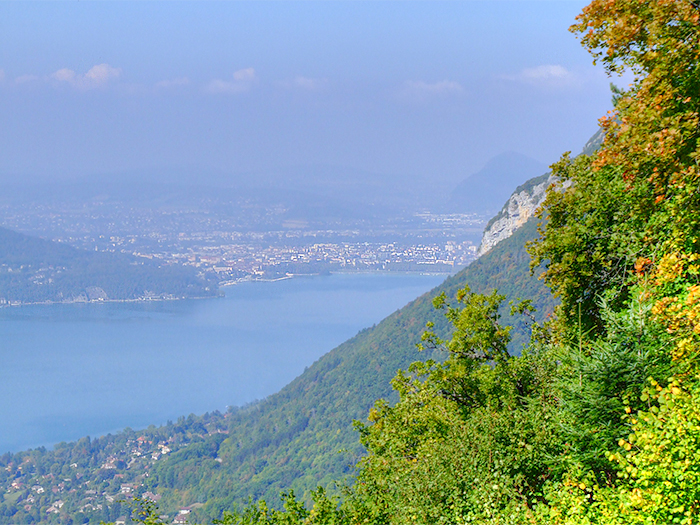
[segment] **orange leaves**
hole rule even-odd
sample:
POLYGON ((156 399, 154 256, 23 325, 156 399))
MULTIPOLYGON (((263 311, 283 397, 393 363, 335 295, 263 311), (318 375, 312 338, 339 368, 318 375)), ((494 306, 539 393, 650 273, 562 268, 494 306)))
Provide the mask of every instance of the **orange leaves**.
POLYGON ((649 258, 643 257, 639 257, 635 262, 634 267, 635 274, 642 275, 646 274, 650 270, 652 266, 652 262, 649 258))
POLYGON ((665 80, 659 80, 655 74, 638 81, 636 85, 619 99, 616 110, 600 119, 600 125, 606 132, 606 140, 594 163, 596 170, 608 166, 620 168, 628 185, 643 181, 652 185, 658 204, 673 196, 677 184, 685 186, 683 179, 689 155, 696 151, 700 154, 700 135, 698 125, 699 120, 696 106, 700 107, 700 100, 696 100, 694 104, 684 103, 689 97, 679 94, 677 88, 665 80))
MULTIPOLYGON (((561 202, 581 213, 582 234, 570 236, 570 250, 585 249, 577 241, 591 229, 600 226, 596 240, 620 237, 630 240, 614 245, 625 262, 618 274, 620 286, 639 282, 641 276, 649 276, 650 296, 656 299, 656 315, 664 320, 669 330, 700 334, 700 307, 693 286, 700 281, 700 264, 692 253, 700 251, 700 242, 690 240, 700 236, 700 45, 700 12, 690 0, 592 0, 579 16, 571 29, 593 56, 603 61, 608 73, 632 72, 636 78, 630 88, 615 94, 615 108, 599 120, 606 139, 586 172, 596 183, 587 188, 586 198, 597 201, 594 207, 578 210, 573 203, 561 202), (617 223, 597 225, 592 219, 606 204, 613 211, 617 223), (616 183, 618 204, 610 204, 607 196, 612 190, 616 183), (632 239, 644 238, 643 242, 631 249, 632 239), (659 261, 655 267, 650 260, 659 261)), ((579 260, 555 259, 547 274, 554 283, 556 263, 579 272, 582 282, 591 282, 596 270, 603 276, 610 266, 594 267, 593 262, 606 259, 601 250, 589 253, 591 264, 584 266, 579 260)), ((562 238, 580 224, 551 206, 561 204, 551 200, 549 210, 552 229, 560 228, 562 238), (553 221, 561 216, 563 227, 553 221)), ((586 180, 582 175, 574 182, 582 193, 586 180)))
POLYGON ((651 2, 639 0, 593 0, 576 19, 577 23, 569 29, 573 32, 579 34, 583 45, 597 58, 604 56, 603 60, 609 72, 621 73, 629 67, 648 72, 656 58, 665 59, 698 49, 697 33, 699 16, 698 12, 689 0, 655 0, 651 2))

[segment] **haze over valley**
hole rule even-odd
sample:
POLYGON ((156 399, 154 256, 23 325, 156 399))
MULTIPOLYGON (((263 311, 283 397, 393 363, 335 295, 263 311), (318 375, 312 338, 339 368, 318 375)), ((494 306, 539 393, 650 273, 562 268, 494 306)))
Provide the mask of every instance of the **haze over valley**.
MULTIPOLYGON (((5 39, 0 54, 0 87, 4 153, 0 173, 0 226, 88 251, 117 252, 150 266, 187 267, 192 278, 218 284, 340 271, 403 271, 453 273, 474 259, 485 224, 500 208, 514 187, 543 172, 563 150, 577 151, 596 130, 595 120, 609 104, 608 79, 592 68, 589 59, 564 30, 580 6, 575 3, 467 2, 450 4, 417 3, 399 7, 388 3, 348 4, 141 4, 131 9, 110 4, 54 4, 34 11, 10 4, 1 26, 5 39), (41 46, 40 58, 30 51, 41 46)), ((146 286, 129 297, 179 296, 171 290, 155 293, 146 286)), ((24 274, 32 282, 42 282, 44 268, 29 265, 24 274)), ((89 298, 87 287, 105 289, 98 282, 66 295, 89 298)))
POLYGON ((511 153, 496 157, 485 169, 465 179, 453 192, 452 200, 444 204, 422 188, 404 189, 404 194, 393 189, 401 187, 399 181, 325 167, 318 177, 288 177, 286 185, 275 186, 263 181, 258 187, 221 187, 152 182, 137 179, 120 183, 106 181, 5 186, 0 199, 0 218, 6 227, 90 251, 116 252, 164 266, 190 266, 205 280, 225 284, 245 280, 334 271, 414 271, 452 273, 473 260, 487 218, 500 208, 510 188, 547 169, 529 158, 511 153), (478 205, 462 197, 464 193, 481 196, 478 205))
POLYGON ((194 525, 346 525, 694 523, 699 513, 700 401, 697 211, 700 28, 697 2, 622 0, 467 0, 456 2, 7 2, 0 17, 0 443, 0 525, 194 525))

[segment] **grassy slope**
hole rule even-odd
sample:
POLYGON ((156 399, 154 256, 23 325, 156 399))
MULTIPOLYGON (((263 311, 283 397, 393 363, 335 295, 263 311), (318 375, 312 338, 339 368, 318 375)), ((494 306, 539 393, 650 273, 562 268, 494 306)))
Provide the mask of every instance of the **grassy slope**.
POLYGON ((352 419, 364 420, 369 409, 377 398, 391 398, 390 381, 397 371, 419 357, 415 346, 427 321, 435 320, 444 328, 441 318, 432 310, 431 299, 443 290, 450 297, 467 282, 475 291, 484 292, 497 288, 510 299, 531 297, 540 308, 540 316, 550 312, 555 304, 547 289, 528 272, 529 259, 523 244, 536 235, 536 222, 530 221, 509 239, 499 244, 489 253, 430 292, 418 298, 374 327, 365 330, 319 359, 299 377, 279 392, 256 404, 239 410, 233 415, 228 438, 199 455, 183 450, 160 464, 149 483, 165 496, 160 505, 166 507, 198 501, 206 503, 200 516, 218 517, 221 511, 250 498, 264 497, 270 502, 277 503, 280 490, 292 488, 300 495, 320 484, 326 485, 351 473, 351 467, 362 452, 352 425, 352 419))

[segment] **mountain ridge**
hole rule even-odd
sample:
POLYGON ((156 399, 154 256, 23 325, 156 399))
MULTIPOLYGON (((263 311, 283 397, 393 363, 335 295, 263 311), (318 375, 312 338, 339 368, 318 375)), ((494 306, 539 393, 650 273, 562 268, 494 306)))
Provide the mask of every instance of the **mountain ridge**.
POLYGON ((527 156, 516 152, 509 151, 500 154, 490 159, 483 168, 469 176, 456 186, 449 197, 448 205, 453 211, 483 214, 491 214, 496 212, 508 198, 513 188, 522 184, 546 170, 546 165, 527 156))
MULTIPOLYGON (((496 215, 492 217, 486 226, 479 246, 477 250, 477 258, 489 252, 495 245, 509 237, 532 217, 545 199, 547 189, 557 180, 551 175, 550 171, 539 176, 531 178, 516 188, 496 215)), ((599 149, 605 137, 605 131, 601 128, 587 141, 580 155, 592 155, 599 149)))
POLYGON ((0 304, 11 305, 38 303, 143 300, 209 297, 216 296, 215 286, 196 276, 194 269, 171 266, 160 266, 149 260, 140 260, 127 254, 81 250, 68 245, 31 236, 0 227, 0 304))

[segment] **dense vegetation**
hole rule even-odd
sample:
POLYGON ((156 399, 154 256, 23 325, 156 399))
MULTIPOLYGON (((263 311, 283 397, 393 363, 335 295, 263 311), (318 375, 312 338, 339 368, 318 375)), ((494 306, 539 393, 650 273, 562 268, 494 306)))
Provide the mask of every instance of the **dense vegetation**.
POLYGON ((0 304, 10 304, 44 302, 68 302, 98 300, 123 300, 214 296, 217 292, 217 285, 197 276, 194 269, 177 266, 158 265, 148 260, 137 260, 124 254, 79 250, 67 245, 21 234, 4 228, 0 228, 0 304))
MULTIPOLYGON (((269 524, 356 523, 395 524, 479 523, 486 524, 694 524, 700 519, 700 166, 700 3, 689 0, 593 0, 571 28, 609 72, 631 71, 635 79, 627 90, 615 89, 615 108, 601 123, 606 137, 599 152, 572 159, 567 154, 552 168, 558 182, 550 188, 541 212, 540 237, 529 245, 534 267, 544 266, 544 280, 561 301, 551 321, 533 326, 532 337, 519 356, 509 350, 510 332, 498 315, 504 298, 497 293, 478 294, 465 287, 456 293, 438 296, 433 304, 444 312, 452 330, 447 338, 430 322, 421 339, 428 354, 392 379, 398 402, 377 400, 366 422, 356 424, 367 453, 358 463, 355 480, 336 500, 319 488, 310 511, 290 492, 282 510, 271 509, 264 499, 223 517, 223 523, 269 524)), ((528 316, 531 304, 524 302, 514 306, 514 313, 528 316)))
MULTIPOLYGON (((614 111, 601 121, 606 138, 599 152, 571 159, 567 154, 552 168, 558 181, 549 191, 541 212, 539 237, 528 245, 535 268, 544 267, 544 280, 560 302, 551 319, 533 319, 531 302, 515 302, 511 315, 532 327, 530 341, 517 343, 503 320, 504 295, 463 284, 478 273, 478 264, 446 283, 432 302, 441 316, 430 315, 428 298, 422 298, 372 330, 330 353, 280 394, 239 413, 217 450, 214 439, 182 457, 170 481, 160 483, 166 497, 187 495, 204 503, 202 509, 215 514, 230 504, 221 524, 465 524, 694 524, 700 520, 700 200, 700 3, 688 0, 593 0, 571 28, 609 72, 631 71, 636 78, 627 90, 616 89, 614 111), (334 497, 325 479, 307 502, 287 491, 282 509, 270 507, 268 489, 305 489, 313 476, 332 473, 331 449, 347 443, 340 418, 365 410, 369 417, 355 424, 366 453, 357 461, 353 479, 334 497), (395 365, 405 366, 392 380, 394 394, 386 396, 377 385, 395 365), (247 493, 263 498, 236 510, 230 495, 247 493), (421 331, 423 353, 417 356, 410 349, 421 331), (366 404, 366 392, 379 398, 370 409, 366 404)), ((134 518, 153 525, 162 522, 149 499, 137 499, 134 518)), ((507 267, 506 278, 515 281, 518 256, 489 262, 507 267)))
POLYGON ((536 298, 542 317, 553 309, 554 301, 544 285, 529 274, 525 242, 537 235, 535 221, 434 290, 325 355, 282 391, 258 403, 220 414, 184 418, 172 425, 135 432, 128 430, 116 435, 58 445, 53 451, 42 449, 0 456, 0 485, 5 495, 0 504, 0 523, 98 523, 128 514, 128 507, 116 503, 133 495, 156 494, 160 511, 171 516, 181 507, 199 503, 189 516, 191 522, 208 522, 252 496, 278 503, 279 491, 292 489, 310 501, 310 491, 320 484, 332 491, 335 481, 355 473, 352 467, 363 451, 351 421, 366 418, 367 412, 377 398, 396 400, 389 383, 394 374, 419 357, 416 347, 427 320, 432 319, 443 334, 448 324, 432 310, 431 299, 442 291, 451 296, 467 282, 473 289, 488 292, 496 287, 514 299, 527 296, 536 298), (43 487, 41 495, 32 487, 43 487))

